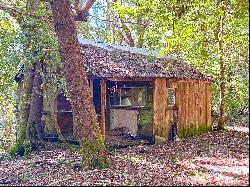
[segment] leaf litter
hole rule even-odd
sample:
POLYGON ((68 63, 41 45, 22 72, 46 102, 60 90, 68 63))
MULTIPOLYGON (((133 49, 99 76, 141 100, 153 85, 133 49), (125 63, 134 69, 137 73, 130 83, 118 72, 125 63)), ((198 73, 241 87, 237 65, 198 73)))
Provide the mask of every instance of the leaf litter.
POLYGON ((53 143, 49 143, 41 150, 34 152, 25 158, 19 158, 12 160, 4 160, 0 161, 0 185, 19 185, 27 185, 31 186, 38 185, 52 186, 71 185, 79 186, 86 185, 94 186, 98 185, 119 186, 137 185, 135 186, 150 185, 176 186, 183 185, 187 186, 198 185, 227 186, 231 185, 244 186, 249 185, 249 131, 238 131, 234 128, 229 128, 229 130, 221 132, 210 132, 206 134, 192 137, 168 144, 144 145, 131 146, 126 148, 110 150, 109 159, 110 157, 110 167, 102 170, 97 169, 88 171, 83 171, 80 166, 81 160, 79 153, 70 151, 53 143))

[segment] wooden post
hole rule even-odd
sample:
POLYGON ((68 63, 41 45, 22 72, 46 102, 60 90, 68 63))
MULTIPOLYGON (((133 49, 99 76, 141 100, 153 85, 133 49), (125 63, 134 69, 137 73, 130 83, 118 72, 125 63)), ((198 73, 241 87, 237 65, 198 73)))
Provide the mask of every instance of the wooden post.
POLYGON ((89 84, 91 96, 91 97, 93 101, 93 79, 89 79, 89 84))
POLYGON ((178 100, 177 98, 178 114, 178 123, 177 134, 180 136, 184 135, 179 133, 182 133, 184 123, 183 125, 183 96, 184 92, 183 91, 183 87, 181 82, 178 82, 177 95, 178 100))
POLYGON ((158 102, 157 98, 159 86, 158 87, 159 81, 159 79, 155 79, 154 82, 153 98, 153 111, 154 115, 153 117, 154 121, 153 126, 153 135, 158 135, 158 129, 157 131, 158 127, 158 102))
POLYGON ((106 123, 106 81, 107 80, 103 79, 101 81, 101 120, 100 127, 104 140, 105 140, 106 123))
POLYGON ((165 137, 166 141, 167 144, 169 142, 170 126, 169 113, 170 111, 168 109, 168 85, 169 83, 167 79, 165 79, 162 85, 163 91, 163 100, 162 100, 164 109, 163 114, 164 114, 163 119, 163 132, 162 136, 165 137))

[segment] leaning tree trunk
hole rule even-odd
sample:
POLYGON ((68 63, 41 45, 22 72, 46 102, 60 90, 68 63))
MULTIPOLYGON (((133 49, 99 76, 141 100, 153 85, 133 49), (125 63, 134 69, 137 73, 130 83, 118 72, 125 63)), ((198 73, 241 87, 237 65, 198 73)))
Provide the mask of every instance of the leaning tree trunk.
POLYGON ((78 41, 76 29, 74 21, 73 15, 70 8, 71 6, 69 0, 51 0, 51 6, 53 19, 55 32, 57 36, 59 45, 60 52, 60 56, 64 67, 64 71, 67 84, 67 89, 72 106, 73 118, 74 131, 76 136, 79 140, 81 145, 81 150, 83 166, 86 170, 94 167, 104 166, 98 164, 106 164, 106 154, 104 142, 98 123, 92 100, 90 94, 86 73, 83 64, 83 58, 81 54, 81 49, 80 45, 78 41))

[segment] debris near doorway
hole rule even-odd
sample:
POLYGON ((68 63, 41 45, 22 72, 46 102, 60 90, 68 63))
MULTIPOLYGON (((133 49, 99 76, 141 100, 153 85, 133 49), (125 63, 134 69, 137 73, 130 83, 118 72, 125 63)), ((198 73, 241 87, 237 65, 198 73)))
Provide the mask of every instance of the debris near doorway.
POLYGON ((107 145, 114 148, 123 148, 131 146, 147 144, 150 143, 144 140, 138 139, 140 138, 133 134, 132 134, 128 128, 124 127, 117 127, 111 130, 108 130, 107 133, 105 140, 106 145, 107 145))

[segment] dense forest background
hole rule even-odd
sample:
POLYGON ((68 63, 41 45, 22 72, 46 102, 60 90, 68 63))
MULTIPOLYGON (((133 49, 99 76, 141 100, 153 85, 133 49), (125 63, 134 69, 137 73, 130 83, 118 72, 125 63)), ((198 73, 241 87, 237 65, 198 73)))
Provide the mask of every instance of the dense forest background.
MULTIPOLYGON (((78 37, 98 41, 151 49, 158 49, 163 54, 176 56, 183 59, 203 72, 210 74, 214 77, 212 105, 212 112, 215 117, 219 116, 221 105, 225 105, 226 119, 241 119, 238 114, 247 114, 249 109, 249 2, 245 0, 210 0, 200 1, 196 0, 190 1, 168 0, 123 0, 119 1, 113 0, 96 0, 88 14, 88 22, 76 22, 78 37)), ((24 63, 27 67, 42 58, 46 68, 46 72, 40 71, 45 86, 49 84, 56 85, 57 90, 65 87, 64 75, 54 74, 58 69, 62 68, 58 52, 58 47, 53 28, 53 23, 49 4, 45 1, 38 1, 27 9, 27 4, 33 1, 19 0, 0 0, 0 7, 0 96, 0 119, 1 137, 5 136, 5 141, 12 141, 15 134, 17 121, 15 117, 15 109, 17 84, 12 79, 24 63)), ((77 9, 77 0, 72 5, 72 10, 77 9)))

